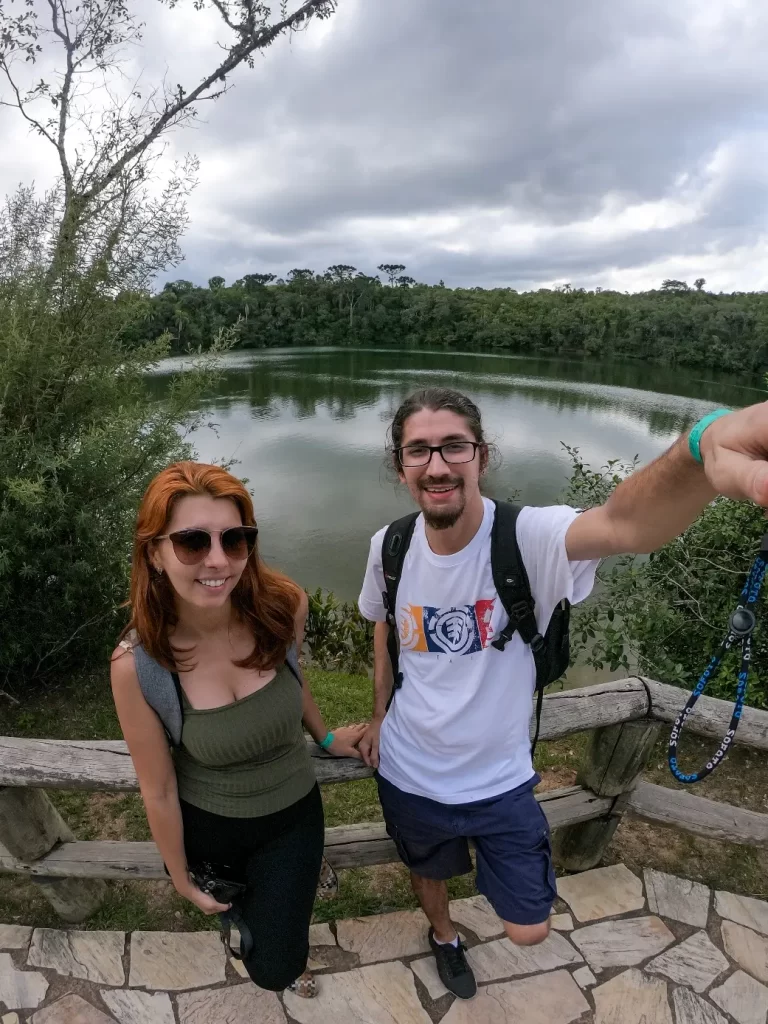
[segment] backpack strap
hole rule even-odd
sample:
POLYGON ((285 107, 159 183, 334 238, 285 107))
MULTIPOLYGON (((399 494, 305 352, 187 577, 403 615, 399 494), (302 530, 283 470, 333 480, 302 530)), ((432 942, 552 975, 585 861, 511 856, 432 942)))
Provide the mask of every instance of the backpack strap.
POLYGON ((547 652, 544 638, 539 632, 535 616, 535 606, 526 569, 523 562, 516 536, 516 524, 521 508, 508 502, 494 502, 496 510, 491 537, 491 564, 494 584, 502 604, 509 617, 508 623, 491 645, 501 652, 518 631, 524 643, 530 647, 535 662, 537 699, 535 733, 531 751, 533 756, 539 735, 542 705, 547 672, 547 652))
POLYGON ((183 716, 179 682, 170 671, 161 665, 147 653, 139 642, 132 647, 139 685, 146 701, 159 717, 172 746, 178 747, 181 739, 183 716))
POLYGON ((387 647, 392 668, 393 682, 393 690, 387 703, 387 710, 394 697, 395 691, 402 686, 403 675, 399 668, 399 633, 396 615, 397 603, 397 594, 405 558, 411 542, 416 521, 419 513, 415 512, 398 519, 387 528, 382 544, 382 565, 385 584, 385 590, 382 595, 388 623, 390 627, 387 639, 387 647))
POLYGON ((297 680, 300 686, 303 686, 303 680, 300 669, 297 645, 294 639, 286 652, 285 659, 285 663, 297 680))

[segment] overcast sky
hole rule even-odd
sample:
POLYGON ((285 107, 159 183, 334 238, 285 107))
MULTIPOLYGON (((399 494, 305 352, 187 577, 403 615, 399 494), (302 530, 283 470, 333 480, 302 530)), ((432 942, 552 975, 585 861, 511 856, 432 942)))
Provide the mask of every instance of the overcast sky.
MULTIPOLYGON (((201 157, 200 184, 190 205, 191 223, 183 245, 187 261, 170 275, 202 283, 216 273, 232 281, 244 273, 307 267, 320 271, 340 261, 372 274, 380 262, 400 262, 420 282, 527 288, 563 283, 634 290, 658 285, 663 278, 705 279, 713 290, 768 289, 768 4, 762 0, 341 0, 336 16, 258 58, 256 70, 240 69, 230 94, 203 109, 204 122, 171 138, 174 152, 194 151, 201 157)), ((170 13, 155 0, 141 0, 148 22, 141 62, 150 81, 168 66, 170 80, 190 87, 216 56, 214 16, 194 13, 190 0, 170 13)), ((7 110, 0 110, 0 191, 7 192, 18 180, 47 182, 54 167, 48 153, 7 110)))

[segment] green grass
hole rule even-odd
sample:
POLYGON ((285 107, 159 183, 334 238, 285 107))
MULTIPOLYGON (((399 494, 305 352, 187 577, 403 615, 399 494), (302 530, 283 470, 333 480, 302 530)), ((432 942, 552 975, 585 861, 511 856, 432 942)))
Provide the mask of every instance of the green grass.
MULTIPOLYGON (((608 852, 606 862, 623 861, 636 871, 649 866, 697 879, 708 885, 754 895, 767 895, 768 853, 627 820, 623 822, 608 852)), ((117 739, 121 736, 105 672, 69 685, 51 688, 10 709, 4 708, 0 732, 11 735, 65 739, 117 739)), ((205 917, 164 882, 111 882, 107 898, 97 913, 81 927, 90 928, 186 930, 215 927, 215 921, 205 917)), ((149 840, 149 831, 139 795, 50 791, 52 800, 79 839, 149 840)), ((323 921, 416 907, 406 869, 398 864, 341 872, 338 898, 316 903, 316 920, 323 921)), ((758 752, 736 748, 711 778, 696 788, 696 794, 764 811, 768 800, 768 759, 758 752)), ((330 727, 368 718, 371 704, 371 681, 365 676, 310 669, 307 673, 312 690, 330 727)), ((382 820, 374 780, 368 779, 322 787, 328 826, 382 820)), ((0 922, 55 926, 61 922, 33 884, 17 875, 0 875, 0 922)), ((547 789, 571 785, 589 740, 586 733, 539 745, 535 764, 547 789)), ((659 784, 676 786, 666 767, 666 733, 653 756, 645 777, 659 784)), ((682 762, 699 763, 713 744, 688 736, 681 746, 682 762)), ((453 879, 449 887, 453 898, 475 894, 473 875, 453 879)))

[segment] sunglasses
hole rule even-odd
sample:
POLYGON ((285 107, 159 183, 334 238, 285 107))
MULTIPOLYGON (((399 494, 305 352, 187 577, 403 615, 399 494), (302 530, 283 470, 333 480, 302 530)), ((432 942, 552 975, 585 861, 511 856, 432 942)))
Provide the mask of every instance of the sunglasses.
POLYGON ((210 552, 214 535, 219 536, 222 549, 227 558, 241 561, 246 560, 254 550, 259 529, 254 526, 239 526, 220 531, 209 531, 202 529, 188 529, 157 537, 157 540, 169 539, 172 543, 175 555, 182 564, 195 565, 202 561, 210 552))

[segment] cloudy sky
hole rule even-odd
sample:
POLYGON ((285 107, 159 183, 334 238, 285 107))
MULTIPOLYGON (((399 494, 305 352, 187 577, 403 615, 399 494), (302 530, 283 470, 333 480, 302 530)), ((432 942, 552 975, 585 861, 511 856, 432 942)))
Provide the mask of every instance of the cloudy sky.
MULTIPOLYGON (((371 274, 380 262, 400 262, 421 282, 527 288, 563 283, 634 290, 658 285, 663 278, 705 279, 713 290, 768 289, 768 4, 763 0, 361 0, 341 0, 336 16, 260 57, 254 70, 240 69, 229 94, 203 109, 204 122, 171 138, 173 153, 196 152, 201 158, 200 184, 191 203, 184 265, 171 275, 202 283, 215 273, 232 280, 245 273, 349 263, 371 274)), ((195 13, 189 0, 170 12, 155 0, 140 0, 148 24, 139 60, 149 81, 168 70, 169 80, 191 86, 216 57, 217 22, 211 13, 195 13)), ((8 111, 0 110, 0 190, 6 192, 19 180, 46 182, 53 170, 49 154, 8 111)))

